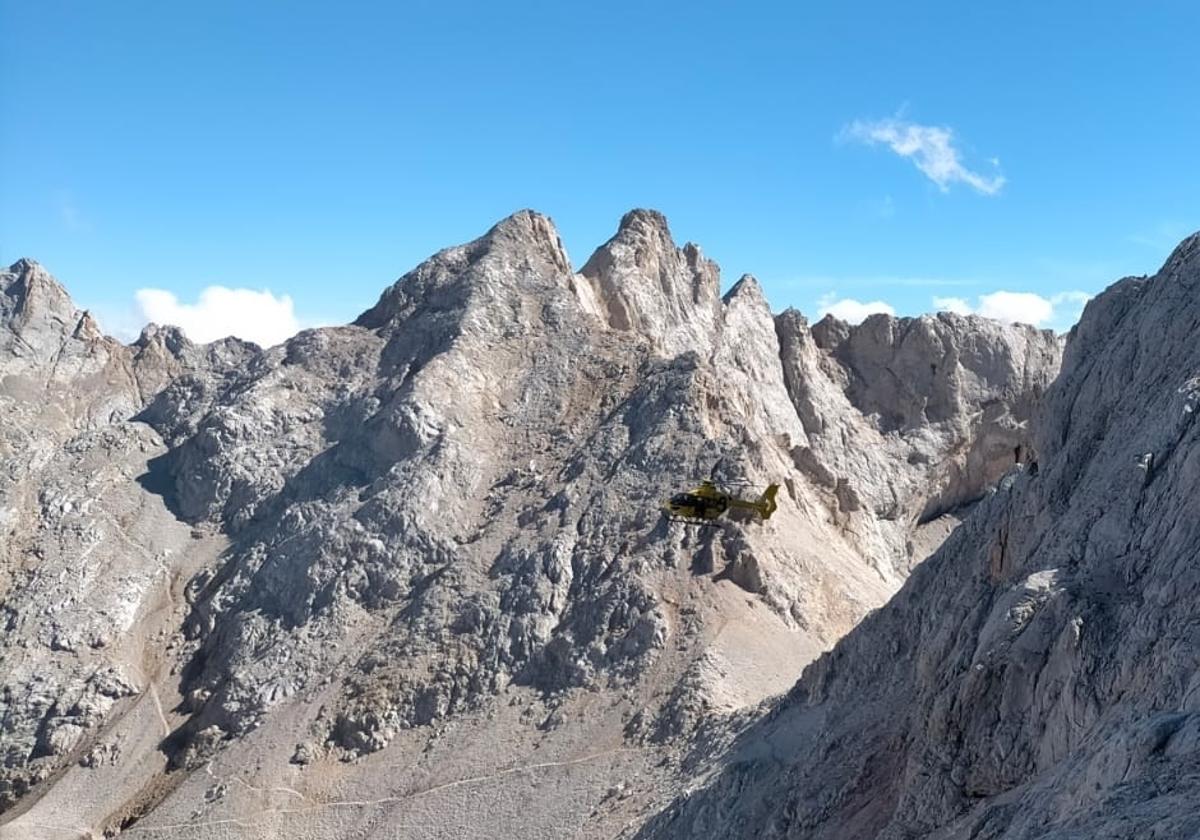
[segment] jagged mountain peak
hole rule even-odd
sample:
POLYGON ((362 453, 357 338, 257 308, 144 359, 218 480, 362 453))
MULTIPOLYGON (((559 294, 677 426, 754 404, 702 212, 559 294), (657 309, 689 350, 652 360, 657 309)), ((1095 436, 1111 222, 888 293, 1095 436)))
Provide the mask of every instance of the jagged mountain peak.
POLYGON ((1166 261, 1160 274, 1166 272, 1178 272, 1200 260, 1200 230, 1181 240, 1166 261))
POLYGON ((609 269, 608 263, 631 259, 646 269, 662 266, 663 261, 680 258, 694 270, 714 277, 720 275, 716 265, 705 259, 702 251, 696 243, 688 242, 681 247, 676 244, 665 215, 657 210, 637 208, 628 212, 622 216, 615 234, 595 251, 581 270, 582 274, 592 276, 609 269))
POLYGON ((668 253, 678 250, 691 264, 699 266, 706 261, 700 245, 689 240, 678 246, 672 233, 667 217, 659 210, 643 208, 636 208, 625 213, 619 221, 618 228, 613 237, 598 250, 620 243, 634 246, 644 253, 668 253))
POLYGON ((756 277, 750 274, 743 274, 739 279, 725 294, 721 299, 724 304, 729 305, 735 301, 752 301, 756 304, 764 306, 769 310, 769 304, 765 293, 756 277))
POLYGON ((17 319, 10 327, 28 327, 33 320, 51 320, 74 327, 78 321, 77 310, 65 288, 39 263, 29 258, 22 258, 13 263, 8 269, 0 273, 0 316, 6 320, 17 319))
POLYGON ((552 277, 564 289, 570 285, 571 265, 557 229, 549 217, 531 210, 521 210, 500 221, 475 240, 437 252, 385 290, 377 303, 354 321, 355 325, 378 329, 410 315, 419 308, 443 311, 463 308, 473 299, 493 302, 511 296, 511 292, 532 282, 536 285, 541 277, 552 277))
POLYGON ((9 266, 5 274, 20 275, 39 270, 44 272, 45 270, 38 261, 28 257, 23 257, 18 259, 9 266))
MULTIPOLYGON (((0 521, 15 534, 0 545, 0 652, 20 667, 0 670, 0 697, 19 698, 0 719, 0 753, 19 758, 0 768, 0 809, 12 806, 13 836, 40 823, 146 830, 222 826, 233 837, 418 833, 434 820, 408 820, 425 802, 450 818, 445 836, 616 836, 676 792, 681 760, 698 733, 787 689, 802 666, 882 601, 951 526, 930 531, 918 517, 966 501, 1012 468, 1014 445, 1026 444, 1027 403, 1057 357, 1034 358, 1011 388, 937 390, 905 397, 912 428, 891 429, 855 404, 853 363, 816 348, 799 313, 774 318, 756 279, 745 275, 721 298, 718 269, 694 246, 676 247, 661 214, 634 210, 581 273, 573 273, 549 218, 522 210, 471 242, 442 250, 400 278, 354 326, 312 329, 269 351, 230 340, 196 347, 171 327, 149 327, 132 347, 103 345, 112 364, 94 366, 88 343, 68 344, 65 387, 16 403, 0 399, 0 446, 23 455, 0 480, 0 521), (701 477, 778 486, 778 510, 768 522, 732 510, 724 528, 699 531, 661 519, 661 501, 701 477), (490 802, 527 802, 532 782, 537 805, 493 818, 461 799, 477 790, 490 802), (44 421, 82 402, 88 425, 44 421), (921 413, 954 397, 946 423, 921 413)), ((945 380, 972 380, 967 364, 946 366, 945 380)), ((1009 337, 985 336, 1001 358, 1009 337)))
POLYGON ((38 263, 30 259, 21 259, 0 274, 0 355, 10 358, 14 370, 19 368, 38 379, 54 373, 56 360, 97 344, 104 338, 97 324, 89 314, 77 308, 65 288, 38 263))
POLYGON ((145 348, 156 343, 161 344, 178 354, 194 345, 181 328, 173 325, 162 325, 151 322, 145 325, 132 346, 139 348, 145 348))
POLYGON ((18 336, 20 346, 10 346, 10 350, 17 354, 27 353, 44 354, 62 348, 62 342, 70 339, 92 344, 106 338, 91 313, 77 308, 65 287, 38 262, 30 258, 20 258, 0 274, 0 321, 6 329, 0 337, 0 346, 11 344, 18 336))
POLYGON ((13 296, 29 294, 37 287, 45 285, 56 287, 62 289, 60 285, 39 262, 30 258, 24 257, 17 260, 6 269, 0 272, 0 291, 13 296))
POLYGON ((515 254, 527 249, 533 250, 539 257, 548 261, 563 272, 570 272, 570 261, 556 226, 550 217, 530 209, 523 209, 505 218, 492 227, 479 241, 490 250, 508 251, 515 254))
POLYGON ((681 248, 675 244, 664 216, 656 210, 634 210, 624 216, 615 235, 592 254, 579 273, 597 304, 598 313, 611 329, 641 333, 661 354, 672 355, 689 347, 705 347, 720 310, 720 270, 716 263, 704 257, 699 247, 690 243, 681 248))
POLYGON ((0 288, 5 288, 11 283, 18 279, 35 276, 52 279, 44 267, 37 260, 27 257, 22 257, 13 262, 6 270, 0 273, 0 288))
POLYGON ((468 305, 476 309, 484 320, 504 314, 518 297, 550 293, 551 288, 572 290, 577 306, 599 318, 611 329, 636 332, 664 354, 671 355, 689 347, 703 348, 709 345, 721 309, 719 268, 692 243, 679 248, 672 239, 665 217, 657 211, 638 209, 625 214, 614 236, 592 254, 577 275, 571 270, 569 259, 555 226, 547 216, 525 209, 497 223, 484 235, 468 243, 438 252, 384 291, 376 305, 357 318, 354 324, 376 330, 418 311, 465 312, 468 305))
POLYGON ((669 225, 665 215, 661 211, 645 208, 634 208, 624 214, 620 220, 618 227, 618 233, 638 230, 642 231, 651 230, 670 239, 669 225))
POLYGON ((848 323, 837 318, 831 314, 827 314, 811 326, 811 334, 818 347, 825 349, 834 349, 849 336, 852 326, 848 323))

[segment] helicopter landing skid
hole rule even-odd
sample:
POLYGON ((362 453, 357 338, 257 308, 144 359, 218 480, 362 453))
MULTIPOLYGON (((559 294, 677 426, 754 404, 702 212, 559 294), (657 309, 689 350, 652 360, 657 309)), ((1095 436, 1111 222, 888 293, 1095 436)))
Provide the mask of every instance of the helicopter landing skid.
POLYGON ((702 528, 721 528, 721 524, 717 521, 701 519, 669 516, 665 517, 669 522, 695 526, 702 528))

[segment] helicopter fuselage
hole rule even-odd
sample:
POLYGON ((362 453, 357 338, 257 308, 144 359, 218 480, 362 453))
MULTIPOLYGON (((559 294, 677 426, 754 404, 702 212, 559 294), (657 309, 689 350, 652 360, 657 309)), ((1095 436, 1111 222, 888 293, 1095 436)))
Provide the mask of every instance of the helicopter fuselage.
POLYGON ((673 495, 664 506, 663 510, 671 517, 687 521, 709 521, 717 519, 729 509, 729 497, 721 493, 705 494, 694 492, 680 493, 673 495))
POLYGON ((778 485, 771 484, 759 499, 742 499, 719 488, 714 482, 705 481, 688 492, 678 493, 670 497, 661 508, 668 520, 697 525, 712 525, 732 507, 751 511, 763 520, 767 520, 776 509, 775 499, 778 485))

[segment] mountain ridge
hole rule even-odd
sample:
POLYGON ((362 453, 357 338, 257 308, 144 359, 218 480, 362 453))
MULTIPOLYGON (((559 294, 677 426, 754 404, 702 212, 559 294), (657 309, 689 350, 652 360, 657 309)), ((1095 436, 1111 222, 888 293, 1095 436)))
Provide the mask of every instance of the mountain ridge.
POLYGON ((0 492, 9 551, 0 555, 0 609, 11 629, 0 650, 8 676, 0 690, 1 836, 17 836, 68 816, 96 831, 193 824, 260 836, 344 836, 379 821, 402 832, 392 807, 426 785, 446 783, 428 801, 448 837, 505 833, 610 835, 677 789, 676 763, 695 734, 791 686, 801 667, 883 601, 954 524, 953 515, 918 522, 939 486, 935 513, 964 504, 1034 451, 1028 422, 1058 364, 1059 341, 1047 332, 964 319, 877 321, 827 353, 796 320, 774 315, 752 277, 720 296, 718 269, 693 246, 676 247, 661 215, 634 211, 576 274, 549 219, 526 211, 502 221, 476 241, 440 251, 393 284, 352 325, 308 330, 272 349, 230 339, 196 346, 173 328, 149 327, 132 346, 85 336, 58 342, 82 366, 26 369, 4 357, 0 409, 18 458, 0 492), (723 531, 698 535, 658 520, 663 494, 706 475, 782 485, 779 512, 767 523, 734 521, 723 531), (919 380, 940 413, 909 406, 899 428, 851 392, 868 361, 924 353, 903 336, 939 345, 951 374, 919 380), (508 766, 562 767, 536 810, 497 810, 502 827, 470 820, 451 800, 456 779, 488 778, 487 796, 517 795, 508 766), (252 791, 287 789, 323 805, 298 813, 273 793, 265 810, 252 791), (349 821, 333 803, 380 800, 349 821), (382 765, 410 767, 438 783, 380 773, 382 765), (28 378, 54 385, 36 405, 26 397, 28 378), (956 478, 969 463, 986 476, 973 486, 956 478), (856 475, 865 456, 878 475, 856 475), (806 429, 798 405, 819 421, 806 429))
POLYGON ((1062 372, 1045 396, 1036 433, 1040 467, 1012 474, 906 583, 900 593, 811 665, 789 694, 695 775, 695 789, 649 821, 638 837, 741 836, 828 838, 1059 838, 1190 837, 1200 830, 1196 794, 1200 780, 1200 641, 1189 618, 1199 583, 1193 562, 1200 547, 1195 505, 1200 479, 1200 429, 1194 419, 1200 404, 1196 334, 1200 320, 1200 236, 1180 244, 1156 275, 1120 280, 1089 303, 1069 341, 1062 372))

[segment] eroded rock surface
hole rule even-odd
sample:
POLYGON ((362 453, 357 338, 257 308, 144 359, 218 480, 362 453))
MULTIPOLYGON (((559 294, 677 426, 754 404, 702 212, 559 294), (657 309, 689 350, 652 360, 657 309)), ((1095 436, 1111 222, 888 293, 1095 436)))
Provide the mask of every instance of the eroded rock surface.
POLYGON ((1050 331, 947 313, 904 319, 875 314, 856 327, 828 317, 809 329, 803 315, 788 309, 776 319, 787 386, 809 441, 793 448, 794 464, 829 497, 828 505, 867 556, 879 564, 883 573, 903 575, 945 536, 943 516, 957 521, 1009 468, 1037 463, 1030 427, 1039 399, 1056 374, 1061 354, 1060 340, 1050 331))
POLYGON ((18 262, 0 282, 0 417, 4 431, 3 550, 0 556, 0 748, 0 837, 34 837, 74 830, 266 837, 349 837, 384 828, 393 836, 609 836, 646 818, 670 793, 693 738, 723 738, 712 721, 744 717, 895 590, 932 537, 923 522, 974 500, 1016 463, 1033 461, 1027 419, 1059 361, 1053 335, 971 319, 873 319, 858 328, 826 322, 809 331, 795 312, 775 317, 752 276, 721 294, 718 268, 693 245, 677 248, 660 213, 633 211, 576 274, 549 219, 525 210, 468 244, 442 251, 396 282, 352 325, 308 331, 266 351, 233 339, 198 347, 172 328, 151 327, 130 347, 103 337, 38 265, 18 262), (668 493, 706 477, 783 486, 778 513, 765 524, 741 518, 704 533, 662 521, 657 507, 668 493), (537 803, 520 806, 533 778, 537 803), (887 377, 912 377, 907 391, 887 377))
POLYGON ((696 791, 664 810, 639 833, 640 837, 947 838, 1188 838, 1200 835, 1200 641, 1194 610, 1200 593, 1200 422, 1200 233, 1183 242, 1156 276, 1123 279, 1091 302, 1070 337, 1061 374, 1045 396, 1036 435, 1037 464, 1007 477, 932 557, 916 569, 899 594, 810 667, 790 694, 708 764, 698 764, 696 791))

